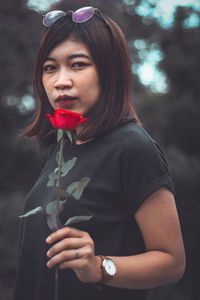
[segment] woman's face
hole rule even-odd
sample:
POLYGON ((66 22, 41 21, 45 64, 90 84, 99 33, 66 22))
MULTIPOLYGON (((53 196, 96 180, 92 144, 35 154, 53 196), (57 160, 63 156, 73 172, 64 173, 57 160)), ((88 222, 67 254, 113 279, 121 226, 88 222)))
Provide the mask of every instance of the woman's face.
POLYGON ((96 66, 86 46, 81 42, 71 39, 67 39, 53 49, 45 60, 43 67, 43 71, 42 82, 50 103, 54 109, 59 108, 64 108, 79 113, 85 113, 89 111, 99 99, 100 91, 99 77, 96 66))

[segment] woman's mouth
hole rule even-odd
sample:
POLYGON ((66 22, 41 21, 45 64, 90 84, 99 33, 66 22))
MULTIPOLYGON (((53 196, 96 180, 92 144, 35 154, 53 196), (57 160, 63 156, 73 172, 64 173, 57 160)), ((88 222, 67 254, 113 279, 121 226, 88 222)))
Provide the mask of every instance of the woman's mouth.
POLYGON ((69 106, 73 105, 74 101, 78 100, 77 99, 76 97, 64 96, 59 96, 56 100, 56 104, 58 104, 60 106, 69 106))
POLYGON ((72 104, 72 102, 73 104, 75 100, 61 100, 56 102, 61 106, 68 106, 72 104))

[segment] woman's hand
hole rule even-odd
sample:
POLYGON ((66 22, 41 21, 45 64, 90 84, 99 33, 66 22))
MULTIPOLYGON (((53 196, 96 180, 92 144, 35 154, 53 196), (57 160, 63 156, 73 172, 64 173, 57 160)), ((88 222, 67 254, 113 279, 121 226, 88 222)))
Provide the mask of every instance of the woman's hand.
POLYGON ((60 269, 70 268, 74 270, 78 278, 83 282, 98 282, 101 278, 101 267, 100 269, 101 260, 99 257, 95 256, 94 243, 92 239, 88 233, 71 227, 65 227, 58 230, 47 237, 46 241, 48 244, 55 243, 49 250, 46 255, 50 258, 46 266, 50 268, 58 264, 60 269))

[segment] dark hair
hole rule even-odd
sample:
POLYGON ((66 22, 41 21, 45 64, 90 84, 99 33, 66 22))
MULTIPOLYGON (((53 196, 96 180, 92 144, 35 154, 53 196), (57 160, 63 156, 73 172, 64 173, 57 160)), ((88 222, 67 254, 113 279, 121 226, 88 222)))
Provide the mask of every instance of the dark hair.
POLYGON ((34 75, 34 86, 36 97, 38 101, 37 114, 34 122, 25 131, 24 136, 36 138, 41 145, 48 141, 47 137, 52 128, 52 126, 46 117, 46 113, 52 113, 53 109, 50 104, 42 83, 43 65, 45 59, 53 48, 66 39, 72 38, 81 42, 86 45, 97 68, 100 82, 101 92, 100 98, 97 103, 87 115, 88 119, 85 129, 77 136, 81 140, 86 140, 111 130, 122 122, 132 120, 140 124, 135 111, 132 99, 131 66, 130 61, 130 57, 126 40, 119 26, 112 20, 106 16, 102 17, 101 13, 96 13, 91 19, 81 24, 74 23, 69 15, 63 17, 46 30, 41 41, 39 52, 36 61, 34 75))

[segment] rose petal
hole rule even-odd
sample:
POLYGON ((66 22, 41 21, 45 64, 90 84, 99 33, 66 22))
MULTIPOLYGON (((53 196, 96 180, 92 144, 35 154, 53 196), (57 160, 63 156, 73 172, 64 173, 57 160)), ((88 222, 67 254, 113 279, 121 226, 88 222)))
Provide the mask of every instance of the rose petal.
POLYGON ((54 128, 58 129, 71 130, 71 131, 76 129, 81 123, 83 123, 87 122, 88 119, 87 118, 83 118, 83 114, 81 114, 64 109, 55 109, 53 116, 49 115, 51 114, 46 114, 46 115, 50 120, 54 128))

